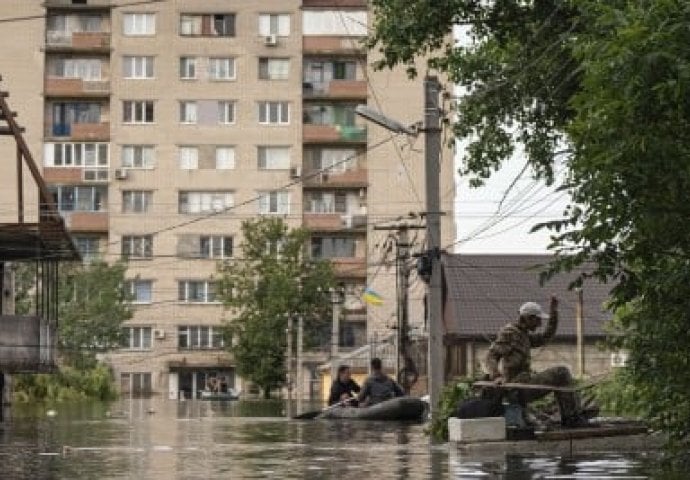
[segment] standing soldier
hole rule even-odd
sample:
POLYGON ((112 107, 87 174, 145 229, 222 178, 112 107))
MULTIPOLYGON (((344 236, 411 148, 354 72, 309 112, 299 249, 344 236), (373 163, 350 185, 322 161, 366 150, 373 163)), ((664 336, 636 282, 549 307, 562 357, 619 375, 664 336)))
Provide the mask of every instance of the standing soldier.
MULTIPOLYGON (((530 349, 542 346, 555 335, 558 326, 557 297, 551 296, 550 315, 545 314, 539 304, 532 302, 525 303, 520 307, 518 321, 506 325, 499 331, 496 339, 490 346, 486 360, 486 369, 490 378, 499 384, 504 382, 523 383, 563 387, 572 386, 573 380, 568 368, 562 366, 554 367, 535 373, 531 371, 531 360, 530 349), (546 328, 541 334, 535 331, 542 326, 542 320, 549 320, 546 328)), ((578 397, 575 393, 556 391, 555 395, 558 402, 563 426, 579 426, 586 422, 580 414, 578 397)), ((520 403, 524 405, 547 395, 549 391, 531 390, 522 390, 520 394, 520 403)))

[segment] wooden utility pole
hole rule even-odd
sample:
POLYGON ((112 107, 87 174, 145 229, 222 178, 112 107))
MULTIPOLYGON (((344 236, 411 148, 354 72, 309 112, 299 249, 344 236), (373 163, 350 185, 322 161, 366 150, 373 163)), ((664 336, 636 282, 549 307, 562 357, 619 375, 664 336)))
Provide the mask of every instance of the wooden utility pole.
POLYGON ((577 350, 577 367, 578 375, 581 379, 585 374, 584 334, 583 318, 584 316, 583 291, 580 287, 577 291, 576 312, 575 318, 576 322, 577 350))
POLYGON ((424 81, 424 121, 423 130, 425 134, 425 180, 427 241, 431 264, 431 276, 428 288, 427 299, 428 309, 428 383, 431 411, 435 412, 438 408, 441 390, 444 383, 444 367, 443 320, 441 263, 440 265, 441 231, 440 219, 442 214, 440 210, 440 193, 439 188, 441 140, 440 115, 441 114, 439 102, 440 86, 437 77, 427 76, 424 81))
POLYGON ((331 383, 335 380, 337 371, 336 360, 339 354, 340 332, 340 319, 342 311, 342 298, 343 292, 336 288, 331 288, 330 290, 332 310, 332 324, 331 347, 331 383))

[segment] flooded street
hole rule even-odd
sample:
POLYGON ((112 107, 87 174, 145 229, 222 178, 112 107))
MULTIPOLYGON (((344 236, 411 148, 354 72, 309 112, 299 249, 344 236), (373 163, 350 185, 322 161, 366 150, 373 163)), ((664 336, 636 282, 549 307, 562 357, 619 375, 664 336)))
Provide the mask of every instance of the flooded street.
POLYGON ((430 446, 422 425, 412 424, 318 421, 289 421, 279 416, 284 409, 281 403, 253 402, 216 403, 135 400, 104 404, 59 405, 53 418, 46 417, 46 408, 14 407, 11 419, 0 431, 1 479, 205 479, 256 478, 341 478, 351 477, 379 479, 449 478, 563 479, 568 478, 650 478, 651 462, 641 455, 599 454, 596 458, 582 457, 571 458, 497 455, 488 460, 462 457, 447 445, 430 446))

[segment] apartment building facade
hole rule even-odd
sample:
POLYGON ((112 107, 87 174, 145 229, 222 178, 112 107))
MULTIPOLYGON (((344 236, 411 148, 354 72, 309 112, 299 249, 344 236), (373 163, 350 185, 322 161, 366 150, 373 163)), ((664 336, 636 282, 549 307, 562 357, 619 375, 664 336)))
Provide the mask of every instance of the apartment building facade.
MULTIPOLYGON (((76 243, 85 259, 126 260, 128 267, 127 288, 134 299, 135 315, 127 324, 122 349, 107 355, 124 394, 196 397, 212 378, 223 378, 229 387, 245 389, 225 348, 219 326, 233 319, 216 298, 215 283, 217 262, 240 256, 241 222, 262 215, 278 215, 292 226, 304 226, 312 232, 309 249, 313 257, 331 259, 342 289, 339 347, 343 350, 360 346, 376 335, 385 335, 395 323, 395 273, 381 250, 386 236, 372 227, 424 209, 422 142, 397 137, 356 117, 354 107, 365 102, 404 122, 414 123, 423 116, 421 82, 409 81, 403 71, 372 72, 372 55, 361 46, 371 20, 365 0, 204 0, 171 0, 160 2, 93 0, 10 0, 0 6, 0 17, 28 17, 9 26, 23 43, 0 46, 9 59, 1 68, 35 155, 41 158, 44 174, 76 243), (383 307, 367 307, 359 297, 367 284, 384 297, 383 307)), ((448 154, 443 161, 444 245, 452 242, 453 161, 448 154)), ((420 281, 413 286, 411 316, 418 325, 423 323, 420 281)))

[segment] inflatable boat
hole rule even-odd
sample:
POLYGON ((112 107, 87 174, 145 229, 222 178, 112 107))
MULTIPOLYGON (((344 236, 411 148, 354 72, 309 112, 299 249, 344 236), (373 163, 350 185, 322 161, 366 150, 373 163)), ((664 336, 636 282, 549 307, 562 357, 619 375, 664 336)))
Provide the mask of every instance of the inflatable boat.
POLYGON ((339 407, 328 409, 315 418, 319 419, 338 419, 361 420, 400 421, 422 421, 426 405, 421 399, 413 397, 399 397, 382 402, 372 406, 356 408, 354 407, 339 407))

